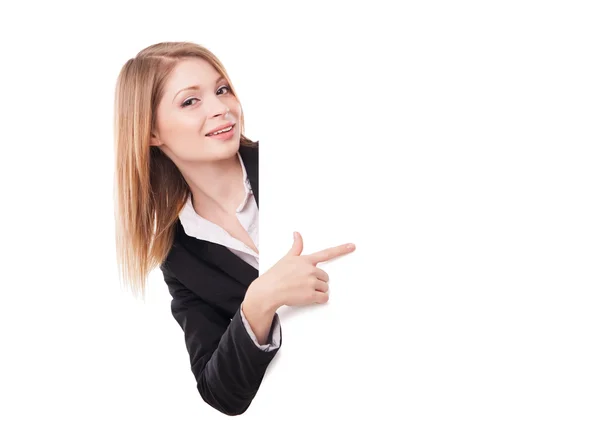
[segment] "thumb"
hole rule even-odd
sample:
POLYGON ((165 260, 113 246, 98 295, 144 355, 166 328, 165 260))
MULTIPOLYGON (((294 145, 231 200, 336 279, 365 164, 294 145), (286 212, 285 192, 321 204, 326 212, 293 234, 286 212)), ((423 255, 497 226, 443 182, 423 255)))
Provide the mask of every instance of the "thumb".
POLYGON ((288 253, 288 256, 298 256, 302 253, 303 247, 303 240, 299 232, 294 232, 294 241, 292 247, 288 253))

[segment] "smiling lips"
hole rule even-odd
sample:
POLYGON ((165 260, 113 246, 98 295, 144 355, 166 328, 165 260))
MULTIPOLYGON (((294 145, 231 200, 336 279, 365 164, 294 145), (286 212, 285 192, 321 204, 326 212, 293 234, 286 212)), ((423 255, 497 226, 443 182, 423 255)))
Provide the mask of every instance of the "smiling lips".
POLYGON ((224 127, 218 128, 207 134, 205 135, 208 136, 213 136, 228 132, 228 131, 232 130, 235 125, 236 124, 229 124, 224 127))

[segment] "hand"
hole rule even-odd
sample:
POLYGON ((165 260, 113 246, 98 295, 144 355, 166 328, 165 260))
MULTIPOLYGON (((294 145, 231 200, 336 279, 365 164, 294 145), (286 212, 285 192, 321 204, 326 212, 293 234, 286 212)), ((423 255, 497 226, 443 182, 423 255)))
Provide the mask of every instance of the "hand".
POLYGON ((309 255, 301 255, 303 248, 303 241, 300 233, 294 232, 294 243, 289 252, 272 267, 250 284, 246 294, 254 301, 260 301, 273 311, 283 305, 294 306, 306 305, 314 303, 326 303, 329 299, 328 274, 315 265, 352 252, 356 249, 354 244, 348 244, 329 248, 309 255))

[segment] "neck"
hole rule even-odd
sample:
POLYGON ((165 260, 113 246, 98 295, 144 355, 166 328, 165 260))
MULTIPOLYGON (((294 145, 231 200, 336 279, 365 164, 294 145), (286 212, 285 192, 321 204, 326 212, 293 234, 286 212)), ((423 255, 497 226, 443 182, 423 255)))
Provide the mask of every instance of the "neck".
POLYGON ((181 169, 183 175, 191 190, 194 209, 201 217, 209 218, 213 215, 221 216, 234 213, 243 198, 244 189, 242 181, 243 173, 237 153, 228 159, 208 162, 195 163, 181 169))

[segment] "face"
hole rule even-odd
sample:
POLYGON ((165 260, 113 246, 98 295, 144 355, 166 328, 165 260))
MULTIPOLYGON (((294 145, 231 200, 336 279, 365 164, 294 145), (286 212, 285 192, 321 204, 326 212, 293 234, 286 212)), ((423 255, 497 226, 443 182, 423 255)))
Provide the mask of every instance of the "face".
POLYGON ((232 93, 226 80, 205 60, 198 58, 181 60, 173 70, 166 83, 163 97, 159 103, 156 115, 156 128, 151 140, 151 144, 158 147, 177 164, 200 161, 207 162, 229 158, 238 151, 241 133, 240 126, 241 107, 237 99, 232 93), (233 123, 233 129, 228 132, 215 135, 210 133, 216 129, 220 129, 233 123))

